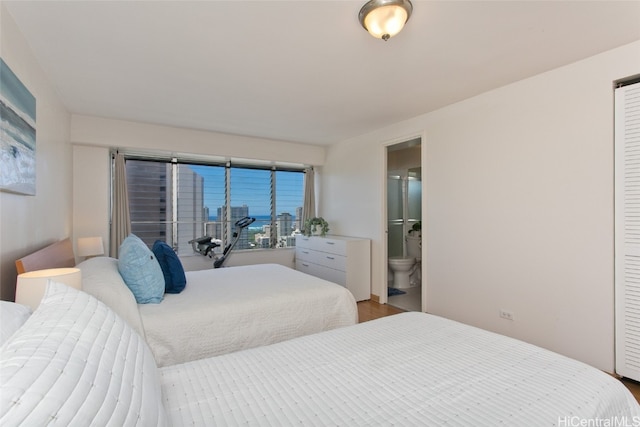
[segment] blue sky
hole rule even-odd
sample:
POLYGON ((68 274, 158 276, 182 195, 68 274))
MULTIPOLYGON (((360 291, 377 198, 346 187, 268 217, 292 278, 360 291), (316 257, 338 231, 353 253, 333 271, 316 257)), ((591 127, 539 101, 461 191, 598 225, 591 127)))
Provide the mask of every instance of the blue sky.
MULTIPOLYGON (((245 203, 249 208, 249 215, 270 215, 270 170, 232 168, 231 181, 231 206, 241 206, 245 203)), ((303 202, 304 173, 277 171, 276 176, 276 203, 277 213, 287 212, 295 216, 296 207, 301 207, 303 202)), ((204 178, 204 192, 205 204, 209 209, 211 216, 215 216, 219 207, 224 205, 224 185, 225 167, 190 165, 189 167, 204 178)))

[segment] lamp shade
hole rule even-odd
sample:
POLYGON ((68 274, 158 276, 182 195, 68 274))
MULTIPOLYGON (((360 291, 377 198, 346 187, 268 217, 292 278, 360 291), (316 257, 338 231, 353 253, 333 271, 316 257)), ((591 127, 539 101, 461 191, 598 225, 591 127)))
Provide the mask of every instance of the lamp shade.
POLYGON ((413 8, 412 4, 410 0, 369 0, 361 9, 359 13, 359 19, 362 25, 372 36, 386 41, 400 32, 411 15, 413 8))
POLYGON ((102 237, 85 237, 83 238, 79 238, 77 242, 78 252, 78 256, 88 257, 102 255, 104 254, 104 250, 102 237))
POLYGON ((77 268, 55 268, 22 273, 17 277, 16 294, 15 302, 24 305, 29 306, 33 312, 39 305, 44 293, 49 280, 55 281, 77 289, 81 289, 81 270, 77 268))

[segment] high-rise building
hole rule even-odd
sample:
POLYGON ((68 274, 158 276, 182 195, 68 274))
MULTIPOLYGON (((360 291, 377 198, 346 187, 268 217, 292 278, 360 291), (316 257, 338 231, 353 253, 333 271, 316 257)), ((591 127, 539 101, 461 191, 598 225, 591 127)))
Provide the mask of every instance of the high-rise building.
POLYGON ((130 160, 126 162, 127 186, 129 197, 129 205, 132 233, 142 239, 147 245, 152 246, 155 240, 166 241, 169 245, 173 244, 171 219, 172 213, 171 200, 171 164, 158 162, 130 160))
POLYGON ((296 240, 295 235, 291 235, 289 236, 284 236, 282 239, 284 244, 283 247, 295 247, 295 242, 296 240))
POLYGON ((192 246, 188 242, 194 238, 201 237, 204 230, 204 224, 208 219, 208 209, 204 207, 204 178, 192 170, 188 165, 178 164, 177 171, 178 193, 180 196, 177 200, 177 243, 174 242, 174 247, 178 247, 178 254, 188 254, 193 252, 192 246))
POLYGON ((302 223, 303 209, 302 207, 297 207, 295 213, 295 229, 299 231, 302 231, 304 224, 302 223))
POLYGON ((281 237, 291 235, 292 231, 293 219, 290 213, 284 212, 277 216, 277 233, 278 231, 277 237, 279 241, 281 237))
POLYGON ((257 247, 266 249, 270 248, 270 236, 266 236, 262 235, 264 236, 257 237, 255 242, 257 247))
POLYGON ((188 241, 196 237, 201 237, 204 229, 204 223, 208 216, 203 204, 204 178, 185 165, 177 165, 177 178, 180 196, 176 208, 177 218, 173 218, 174 212, 172 188, 172 164, 160 162, 128 160, 127 165, 127 185, 129 194, 130 212, 132 227, 132 232, 142 239, 150 248, 156 240, 162 240, 176 248, 180 254, 189 253, 194 251, 188 241))
MULTIPOLYGON (((247 205, 242 205, 244 206, 231 207, 231 218, 227 219, 227 211, 226 206, 222 206, 217 209, 218 224, 216 228, 220 227, 221 229, 223 223, 227 223, 228 236, 220 237, 222 239, 225 246, 233 241, 233 234, 236 230, 235 226, 235 222, 245 217, 249 216, 249 209, 247 205)), ((234 249, 247 249, 251 247, 248 238, 248 229, 243 229, 239 239, 234 249)), ((221 230, 216 230, 220 232, 216 235, 221 236, 221 230)))

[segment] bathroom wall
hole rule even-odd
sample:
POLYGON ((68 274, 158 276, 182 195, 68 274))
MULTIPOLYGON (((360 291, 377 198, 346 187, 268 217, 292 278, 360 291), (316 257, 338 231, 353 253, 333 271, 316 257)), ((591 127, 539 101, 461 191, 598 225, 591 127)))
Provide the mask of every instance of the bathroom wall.
POLYGON ((407 256, 404 247, 404 237, 416 219, 421 219, 421 166, 420 162, 421 154, 421 148, 419 144, 410 147, 399 149, 394 146, 389 147, 387 155, 387 169, 388 173, 387 184, 387 218, 388 222, 387 257, 407 256), (412 176, 406 189, 408 198, 408 208, 406 216, 410 221, 405 229, 399 221, 405 216, 404 212, 403 187, 408 176, 412 176))
POLYGON ((421 145, 416 145, 411 147, 394 150, 392 146, 388 148, 387 161, 387 171, 408 169, 421 167, 421 145))

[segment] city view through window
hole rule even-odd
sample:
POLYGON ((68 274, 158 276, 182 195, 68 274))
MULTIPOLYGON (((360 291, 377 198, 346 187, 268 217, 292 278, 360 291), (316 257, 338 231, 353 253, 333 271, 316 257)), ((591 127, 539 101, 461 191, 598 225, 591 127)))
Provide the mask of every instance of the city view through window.
POLYGON ((299 171, 262 169, 219 165, 200 165, 128 159, 126 165, 132 231, 150 246, 157 240, 165 241, 182 255, 195 254, 190 240, 206 236, 220 240, 219 252, 232 240, 236 221, 246 216, 252 217, 257 220, 242 231, 234 249, 278 248, 294 246, 296 233, 303 227, 301 223, 304 186, 304 173, 299 171))

